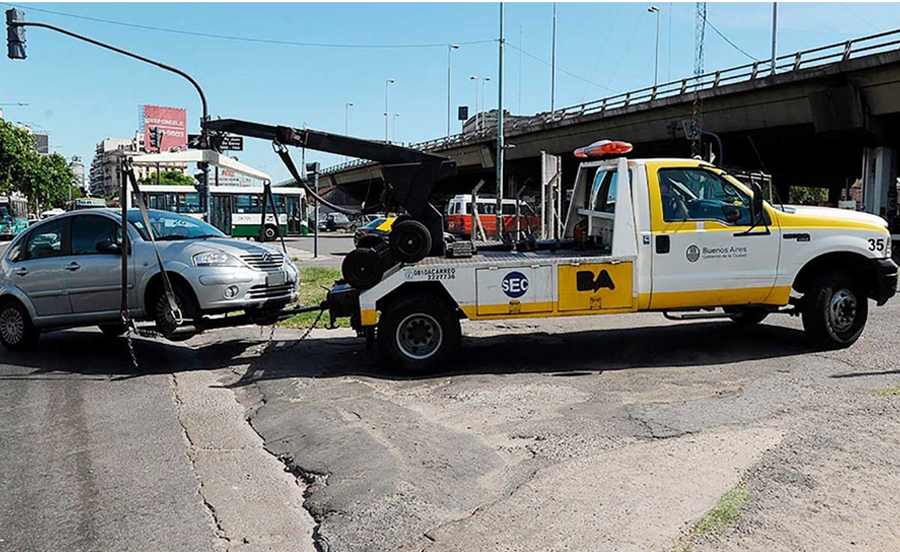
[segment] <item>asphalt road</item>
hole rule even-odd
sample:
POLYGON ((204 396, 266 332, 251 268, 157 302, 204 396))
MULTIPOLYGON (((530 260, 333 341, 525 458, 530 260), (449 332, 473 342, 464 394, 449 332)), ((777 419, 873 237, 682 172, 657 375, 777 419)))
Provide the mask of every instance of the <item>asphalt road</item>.
MULTIPOLYGON (((824 352, 811 349, 797 319, 773 315, 758 327, 742 328, 723 321, 672 323, 655 314, 492 323, 465 323, 461 357, 438 375, 402 379, 385 370, 349 330, 315 330, 305 342, 300 331, 241 328, 212 332, 180 343, 135 338, 139 369, 132 367, 125 340, 106 338, 92 328, 45 335, 37 352, 0 354, 0 550, 218 550, 441 551, 546 550, 639 551, 791 551, 900 550, 900 454, 899 300, 882 307, 873 307, 864 337, 849 350, 824 352), (736 488, 747 496, 739 521, 710 532, 700 520, 736 488)), ((338 257, 343 238, 335 238, 332 257, 338 257)))

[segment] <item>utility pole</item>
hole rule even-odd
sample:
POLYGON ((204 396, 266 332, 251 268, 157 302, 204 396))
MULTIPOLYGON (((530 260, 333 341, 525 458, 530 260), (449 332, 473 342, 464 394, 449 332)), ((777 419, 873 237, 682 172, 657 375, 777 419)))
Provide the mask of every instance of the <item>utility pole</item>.
POLYGON ((556 89, 556 72, 557 50, 557 3, 553 1, 552 8, 553 12, 552 19, 552 45, 551 68, 551 112, 555 111, 556 89))
POLYGON ((655 52, 654 81, 654 87, 658 86, 659 60, 660 25, 660 9, 656 6, 652 6, 648 8, 648 12, 656 14, 656 29, 655 52))
POLYGON ((389 93, 389 85, 395 82, 395 79, 388 78, 385 82, 385 142, 390 144, 389 131, 390 122, 389 93))
POLYGON ((451 136, 451 112, 452 110, 451 93, 452 73, 451 68, 451 54, 453 50, 459 49, 459 44, 449 44, 448 47, 447 82, 447 137, 451 136))
POLYGON ((771 71, 773 75, 776 73, 777 67, 776 57, 777 45, 777 2, 773 2, 772 31, 772 43, 771 66, 771 71))
POLYGON ((505 155, 504 132, 503 101, 504 52, 505 41, 504 36, 504 5, 501 1, 499 16, 500 16, 499 45, 498 84, 498 127, 497 150, 497 202, 496 206, 497 234, 498 239, 502 240, 503 224, 503 211, 502 206, 504 186, 504 159, 505 155))
POLYGON ((696 2, 695 35, 694 84, 695 88, 692 115, 691 152, 693 157, 702 156, 702 108, 700 96, 700 78, 703 74, 704 68, 705 31, 706 21, 706 2, 696 2))

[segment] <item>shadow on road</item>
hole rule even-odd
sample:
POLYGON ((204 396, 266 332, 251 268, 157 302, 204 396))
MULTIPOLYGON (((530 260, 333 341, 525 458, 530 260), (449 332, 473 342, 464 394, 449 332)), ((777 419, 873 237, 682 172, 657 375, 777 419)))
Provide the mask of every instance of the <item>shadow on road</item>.
MULTIPOLYGON (((543 373, 571 377, 605 371, 644 368, 720 365, 805 354, 815 350, 801 331, 778 326, 738 327, 730 323, 709 322, 619 329, 606 329, 550 334, 546 332, 465 338, 456 360, 439 373, 421 377, 475 374, 543 373)), ((257 328, 240 329, 243 338, 209 341, 209 337, 179 343, 136 338, 134 342, 140 368, 133 368, 124 339, 111 339, 92 331, 62 331, 43 336, 38 351, 18 353, 1 352, 0 362, 34 369, 32 373, 12 378, 47 377, 65 372, 119 378, 202 369, 241 367, 245 375, 232 385, 239 386, 257 381, 295 377, 324 378, 354 375, 388 379, 410 379, 392 374, 378 363, 377 353, 366 354, 363 340, 345 337, 313 339, 301 342, 281 338, 267 343, 257 328)))

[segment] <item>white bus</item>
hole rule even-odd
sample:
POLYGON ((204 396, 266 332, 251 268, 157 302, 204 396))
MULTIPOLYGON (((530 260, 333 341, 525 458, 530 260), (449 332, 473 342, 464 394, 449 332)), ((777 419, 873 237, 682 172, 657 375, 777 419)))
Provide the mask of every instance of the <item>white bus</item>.
MULTIPOLYGON (((210 188, 211 210, 211 223, 225 233, 234 237, 258 237, 260 228, 260 217, 262 210, 262 186, 214 186, 210 188)), ((145 184, 140 187, 148 208, 175 212, 202 219, 205 213, 199 192, 191 186, 145 184)), ((305 189, 289 187, 271 187, 278 214, 278 224, 283 235, 307 235, 309 232, 307 220, 308 209, 305 189)), ((267 240, 274 239, 276 235, 275 228, 276 222, 274 213, 268 212, 266 228, 264 234, 267 240)), ((271 211, 270 205, 266 211, 271 211)))

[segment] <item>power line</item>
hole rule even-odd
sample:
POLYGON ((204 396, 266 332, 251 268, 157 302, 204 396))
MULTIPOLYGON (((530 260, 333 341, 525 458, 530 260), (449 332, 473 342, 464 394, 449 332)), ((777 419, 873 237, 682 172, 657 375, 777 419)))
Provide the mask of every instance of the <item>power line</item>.
POLYGON ((880 29, 860 14, 849 5, 842 2, 839 4, 849 11, 861 20, 877 31, 880 29))
MULTIPOLYGON (((559 71, 588 84, 602 88, 612 92, 617 92, 615 90, 587 79, 579 75, 561 68, 557 66, 555 70, 559 71)), ((506 41, 504 46, 517 50, 526 56, 546 65, 552 67, 551 63, 536 56, 506 41)))
POLYGON ((643 19, 642 17, 638 17, 635 23, 635 25, 630 34, 628 42, 626 44, 624 49, 617 62, 608 82, 611 83, 615 77, 621 64, 624 59, 626 55, 630 54, 630 47, 637 33, 637 30, 643 19))
POLYGON ((483 44, 496 42, 496 39, 490 39, 471 41, 446 41, 438 43, 406 44, 357 44, 335 43, 304 42, 218 34, 160 27, 93 17, 62 12, 29 6, 0 2, 0 4, 61 16, 77 19, 151 31, 207 38, 265 44, 306 47, 356 49, 407 49, 446 48, 448 43, 467 45, 483 44))
MULTIPOLYGON (((619 4, 610 22, 607 34, 602 47, 600 49, 591 74, 591 80, 595 77, 598 67, 606 52, 607 47, 623 4, 619 4)), ((586 88, 581 101, 585 101, 588 92, 588 88, 586 88)))
POLYGON ((726 42, 741 53, 747 57, 754 61, 759 61, 759 60, 742 49, 729 39, 714 26, 708 19, 704 14, 703 18, 705 22, 709 25, 712 30, 726 42))

